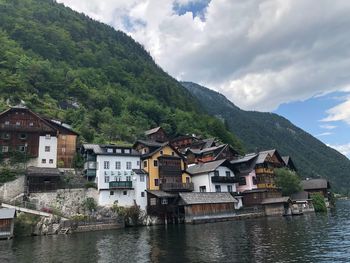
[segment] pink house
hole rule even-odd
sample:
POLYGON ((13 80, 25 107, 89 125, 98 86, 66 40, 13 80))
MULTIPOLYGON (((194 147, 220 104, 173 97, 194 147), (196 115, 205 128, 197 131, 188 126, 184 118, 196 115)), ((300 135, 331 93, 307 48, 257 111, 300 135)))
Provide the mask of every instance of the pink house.
POLYGON ((241 193, 248 190, 252 190, 257 188, 256 176, 255 171, 255 164, 258 157, 258 154, 252 153, 248 154, 241 158, 231 161, 231 164, 233 164, 235 170, 239 177, 239 182, 237 186, 237 192, 241 193))

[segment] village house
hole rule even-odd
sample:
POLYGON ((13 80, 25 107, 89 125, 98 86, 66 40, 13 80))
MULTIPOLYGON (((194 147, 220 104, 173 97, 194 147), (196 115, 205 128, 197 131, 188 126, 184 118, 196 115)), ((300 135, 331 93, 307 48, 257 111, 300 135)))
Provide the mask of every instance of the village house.
POLYGON ((330 203, 329 203, 331 195, 330 190, 331 187, 329 182, 325 179, 305 179, 307 180, 302 180, 301 184, 304 191, 306 191, 308 193, 308 197, 311 198, 311 195, 317 193, 321 194, 323 196, 326 203, 326 206, 329 207, 330 205, 330 203))
POLYGON ((147 140, 152 141, 160 142, 164 142, 168 141, 168 137, 166 133, 162 127, 157 127, 152 129, 151 129, 144 132, 144 134, 147 139, 147 140))
POLYGON ((62 184, 62 175, 60 171, 56 168, 50 168, 34 167, 32 166, 27 168, 26 173, 26 192, 30 194, 30 193, 43 192, 54 191, 61 188, 62 184))
POLYGON ((187 158, 187 163, 190 164, 203 162, 207 162, 224 159, 228 160, 232 160, 237 158, 238 156, 238 152, 233 149, 230 145, 226 144, 221 144, 221 145, 200 149, 192 148, 188 148, 185 152, 185 154, 187 158))
POLYGON ((1 208, 0 211, 0 239, 9 239, 13 237, 14 226, 14 222, 16 215, 16 210, 12 208, 1 208))
POLYGON ((142 210, 146 210, 147 200, 146 194, 147 182, 147 173, 141 169, 141 164, 140 153, 139 153, 130 147, 111 145, 83 144, 81 151, 85 159, 84 174, 91 181, 96 182, 99 195, 98 204, 102 206, 111 206, 114 204, 125 207, 129 207, 135 205, 139 206, 142 210))
POLYGON ((309 196, 308 192, 304 191, 300 191, 300 192, 292 194, 291 196, 292 204, 292 214, 295 215, 312 212, 315 212, 314 206, 313 205, 312 200, 309 196))
POLYGON ((248 190, 252 190, 257 188, 257 183, 255 170, 255 166, 258 156, 258 154, 252 153, 253 154, 248 154, 241 158, 234 160, 231 161, 232 166, 234 170, 238 177, 238 181, 237 192, 241 193, 246 191, 248 190))
POLYGON ((51 168, 56 168, 58 163, 62 167, 70 168, 76 151, 76 142, 78 134, 74 132, 67 126, 57 121, 53 121, 44 118, 33 112, 24 106, 16 106, 8 109, 0 114, 0 148, 1 152, 5 158, 9 158, 15 152, 23 154, 28 166, 51 168))
MULTIPOLYGON (((191 175, 194 186, 194 192, 222 192, 235 193, 237 192, 236 185, 238 181, 232 169, 232 164, 227 160, 223 159, 221 160, 197 164, 195 165, 191 165, 187 168, 186 172, 191 175)), ((235 205, 235 209, 239 209, 242 205, 241 197, 237 196, 238 201, 235 205)))

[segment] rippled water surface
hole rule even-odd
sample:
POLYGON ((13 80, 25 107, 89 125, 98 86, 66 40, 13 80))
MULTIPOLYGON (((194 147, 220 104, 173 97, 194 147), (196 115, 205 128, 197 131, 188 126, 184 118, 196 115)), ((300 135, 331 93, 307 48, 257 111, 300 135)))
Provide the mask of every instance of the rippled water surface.
POLYGON ((133 228, 109 231, 84 233, 80 234, 24 238, 7 241, 0 241, 0 262, 350 262, 350 201, 338 201, 336 210, 324 215, 306 215, 289 218, 278 217, 274 218, 264 218, 242 221, 234 221, 219 223, 195 225, 179 225, 133 228))

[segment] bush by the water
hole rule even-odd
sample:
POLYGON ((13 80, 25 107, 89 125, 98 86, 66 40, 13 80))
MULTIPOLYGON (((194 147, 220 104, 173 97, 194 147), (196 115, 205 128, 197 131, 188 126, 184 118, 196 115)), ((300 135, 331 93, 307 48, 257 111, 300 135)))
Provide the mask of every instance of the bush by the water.
POLYGON ((326 204, 324 200, 324 197, 319 193, 315 193, 311 195, 312 202, 315 210, 315 212, 327 212, 327 209, 326 204))
POLYGON ((120 216, 124 217, 125 223, 128 226, 137 225, 141 225, 145 215, 144 214, 139 207, 135 205, 130 207, 121 207, 116 204, 114 204, 112 209, 115 212, 120 216))
POLYGON ((36 215, 29 214, 23 213, 19 213, 17 217, 15 218, 14 235, 17 236, 28 236, 32 235, 35 225, 40 221, 40 216, 36 215))
POLYGON ((91 212, 96 210, 97 206, 97 204, 95 200, 93 199, 95 198, 89 198, 91 197, 87 198, 83 201, 83 207, 87 210, 91 212))

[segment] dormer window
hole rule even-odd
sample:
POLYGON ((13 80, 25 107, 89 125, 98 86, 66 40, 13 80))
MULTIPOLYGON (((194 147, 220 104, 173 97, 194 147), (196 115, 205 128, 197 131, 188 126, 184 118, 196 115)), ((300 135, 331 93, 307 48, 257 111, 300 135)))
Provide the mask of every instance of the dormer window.
POLYGON ((112 148, 108 148, 107 151, 109 153, 113 153, 113 149, 112 148))
POLYGON ((160 155, 163 155, 163 151, 160 151, 160 155))
POLYGON ((126 154, 130 154, 130 149, 125 149, 124 152, 126 154))

